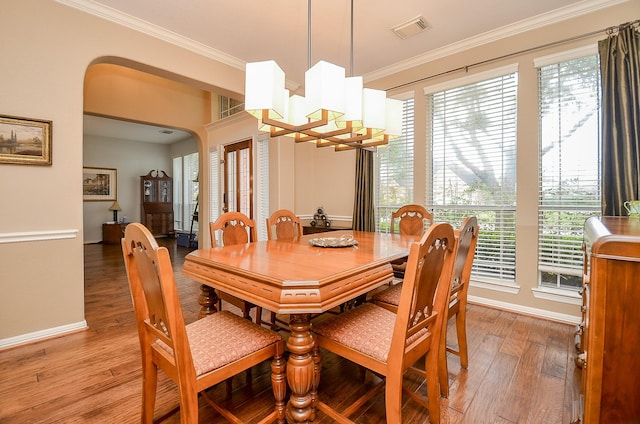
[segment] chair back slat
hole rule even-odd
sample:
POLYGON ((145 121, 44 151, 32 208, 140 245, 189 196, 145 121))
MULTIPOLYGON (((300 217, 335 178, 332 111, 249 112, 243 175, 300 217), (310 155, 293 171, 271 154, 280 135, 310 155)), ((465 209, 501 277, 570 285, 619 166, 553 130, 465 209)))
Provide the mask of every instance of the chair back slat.
POLYGON ((453 229, 449 223, 440 223, 431 226, 421 239, 420 243, 415 243, 411 246, 397 314, 396 331, 392 345, 390 355, 397 349, 403 348, 408 343, 407 339, 426 329, 431 333, 436 333, 440 327, 449 294, 450 282, 456 243, 453 229))
POLYGON ((403 207, 392 213, 390 230, 391 234, 396 232, 396 221, 398 221, 398 232, 402 235, 413 235, 420 236, 424 233, 427 223, 430 224, 433 222, 433 215, 426 210, 423 206, 415 204, 404 205, 403 207))
POLYGON ((457 234, 457 245, 456 256, 452 273, 451 286, 451 301, 457 301, 457 297, 465 295, 468 288, 479 231, 478 228, 477 218, 474 216, 468 216, 463 222, 457 234))
POLYGON ((280 209, 272 214, 269 218, 266 219, 268 240, 293 241, 302 236, 302 227, 300 219, 291 211, 284 209, 280 209))
POLYGON ((210 222, 210 228, 211 242, 213 247, 217 246, 216 231, 220 231, 221 235, 220 240, 224 246, 240 244, 245 244, 249 242, 257 241, 255 222, 244 214, 240 212, 225 212, 214 222, 210 222))

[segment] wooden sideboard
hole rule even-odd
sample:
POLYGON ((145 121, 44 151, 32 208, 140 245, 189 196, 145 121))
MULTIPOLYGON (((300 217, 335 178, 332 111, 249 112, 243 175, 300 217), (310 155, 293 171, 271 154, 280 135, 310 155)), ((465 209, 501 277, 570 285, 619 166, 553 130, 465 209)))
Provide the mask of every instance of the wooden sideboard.
POLYGON ((325 232, 338 231, 351 230, 351 228, 343 227, 334 227, 318 226, 304 225, 303 228, 303 235, 321 233, 325 232))
POLYGON ((585 424, 595 424, 640 423, 640 379, 638 353, 640 346, 640 219, 624 217, 595 217, 586 220, 584 240, 585 271, 583 281, 583 322, 581 326, 582 333, 576 346, 582 351, 577 362, 582 365, 583 418, 578 422, 585 424))

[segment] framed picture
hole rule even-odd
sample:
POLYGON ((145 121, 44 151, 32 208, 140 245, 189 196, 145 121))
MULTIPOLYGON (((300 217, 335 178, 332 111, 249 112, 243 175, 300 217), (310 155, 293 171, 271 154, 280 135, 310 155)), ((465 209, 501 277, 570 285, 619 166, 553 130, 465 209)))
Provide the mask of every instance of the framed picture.
POLYGON ((83 201, 115 201, 117 198, 117 170, 112 168, 83 167, 83 201))
POLYGON ((32 119, 0 115, 0 164, 50 165, 51 165, 52 122, 50 121, 32 119))

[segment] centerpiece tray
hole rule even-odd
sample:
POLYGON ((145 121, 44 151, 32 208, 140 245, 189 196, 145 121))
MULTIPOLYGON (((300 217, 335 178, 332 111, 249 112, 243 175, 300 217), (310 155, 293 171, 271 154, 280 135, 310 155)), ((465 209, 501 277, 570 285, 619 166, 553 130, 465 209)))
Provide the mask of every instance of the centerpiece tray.
POLYGON ((339 248, 355 246, 359 243, 351 237, 324 237, 322 238, 314 238, 309 240, 309 243, 314 246, 320 247, 331 248, 339 248))

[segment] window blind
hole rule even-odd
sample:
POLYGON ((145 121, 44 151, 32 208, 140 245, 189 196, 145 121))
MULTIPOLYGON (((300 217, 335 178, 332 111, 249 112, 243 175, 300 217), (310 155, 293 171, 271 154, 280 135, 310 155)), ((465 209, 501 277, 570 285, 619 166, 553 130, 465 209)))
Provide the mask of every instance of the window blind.
POLYGON ((264 138, 266 139, 259 140, 257 144, 257 202, 257 218, 256 223, 259 240, 267 240, 267 235, 266 220, 269 215, 269 138, 264 138))
POLYGON ((183 176, 184 181, 183 192, 184 207, 183 212, 184 223, 183 228, 185 230, 191 230, 193 225, 193 231, 197 233, 198 227, 198 221, 193 220, 196 204, 198 201, 199 185, 198 181, 199 173, 198 153, 193 153, 185 156, 183 161, 184 165, 183 176))
POLYGON ((581 249, 584 222, 586 218, 600 213, 601 207, 600 184, 601 177, 600 170, 601 154, 600 149, 600 81, 598 56, 596 54, 539 67, 539 115, 540 131, 539 154, 539 229, 538 258, 541 285, 559 288, 580 288, 583 263, 583 253, 581 249))
POLYGON ((449 222, 457 228, 467 215, 477 215, 480 230, 472 274, 474 279, 515 284, 515 213, 516 191, 516 113, 517 73, 511 72, 507 74, 427 94, 427 144, 430 151, 430 161, 427 165, 427 207, 433 210, 435 222, 449 222))
POLYGON ((174 221, 174 228, 177 230, 184 230, 185 226, 185 218, 183 215, 183 200, 182 187, 183 183, 182 179, 183 171, 183 157, 175 157, 172 162, 173 174, 173 199, 174 221))
POLYGON ((414 98, 403 100, 402 131, 402 136, 397 139, 391 141, 386 145, 377 148, 375 158, 375 171, 376 178, 374 191, 376 216, 376 231, 389 232, 389 226, 392 212, 398 209, 404 204, 413 203, 414 155, 414 98))
POLYGON ((214 223, 221 214, 220 191, 220 160, 219 151, 216 149, 210 151, 210 214, 209 220, 214 223))

